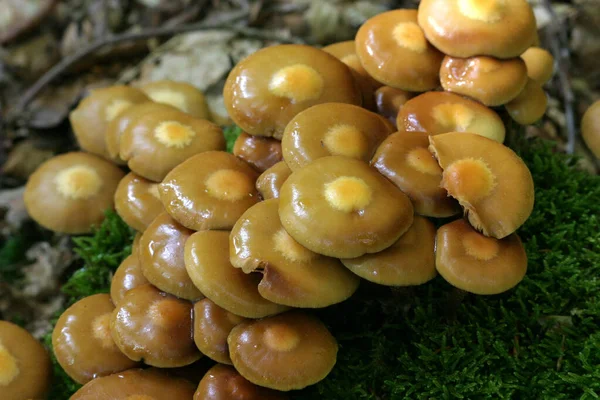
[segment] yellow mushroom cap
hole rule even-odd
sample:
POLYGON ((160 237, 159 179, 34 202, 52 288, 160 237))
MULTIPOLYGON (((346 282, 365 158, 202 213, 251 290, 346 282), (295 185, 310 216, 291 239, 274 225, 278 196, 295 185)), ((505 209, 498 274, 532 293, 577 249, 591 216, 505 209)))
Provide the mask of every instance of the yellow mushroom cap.
POLYGON ((129 257, 125 258, 115 272, 111 280, 110 294, 113 304, 118 304, 129 290, 142 285, 149 283, 143 274, 136 250, 134 249, 133 253, 129 257))
POLYGON ((209 109, 206 100, 202 91, 193 85, 183 82, 168 80, 157 81, 145 83, 139 87, 151 100, 157 103, 164 104, 174 107, 196 118, 205 119, 209 119, 209 109))
POLYGON ((233 149, 233 154, 248 163, 258 172, 263 172, 278 162, 282 161, 282 150, 280 141, 272 138, 255 136, 242 132, 235 141, 233 149))
POLYGON ((540 85, 543 85, 551 79, 554 72, 554 58, 550 52, 543 48, 531 46, 519 57, 524 60, 527 69, 527 73, 530 78, 540 85))
POLYGON ((542 118, 547 108, 547 97, 541 85, 531 79, 529 79, 523 91, 513 100, 505 105, 505 108, 512 119, 519 124, 524 125, 533 124, 542 118))
POLYGON ((256 182, 256 187, 262 198, 265 200, 273 198, 279 198, 280 191, 283 184, 292 173, 291 169, 287 165, 285 161, 281 161, 265 171, 258 178, 256 182))
POLYGON ((148 226, 164 209, 159 197, 158 188, 158 184, 141 177, 131 172, 120 181, 115 193, 115 209, 117 213, 129 226, 138 231, 143 232, 148 226))
POLYGON ((600 158, 600 100, 592 104, 585 112, 581 124, 581 131, 583 139, 588 147, 597 158, 600 158))
POLYGON ((375 100, 377 107, 377 113, 386 118, 395 126, 397 117, 402 106, 409 100, 414 97, 413 93, 387 86, 382 86, 375 91, 375 100))

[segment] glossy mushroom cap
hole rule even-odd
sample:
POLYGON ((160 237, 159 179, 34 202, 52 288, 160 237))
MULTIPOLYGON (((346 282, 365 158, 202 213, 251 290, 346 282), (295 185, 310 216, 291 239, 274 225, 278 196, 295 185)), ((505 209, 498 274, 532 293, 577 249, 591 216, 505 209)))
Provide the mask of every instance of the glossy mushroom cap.
POLYGON ((108 294, 96 294, 80 300, 67 309, 59 318, 52 334, 52 344, 57 361, 69 376, 78 383, 83 384, 93 379, 137 367, 137 362, 130 359, 120 351, 111 335, 110 322, 112 313, 115 308, 108 294))
POLYGON ((530 5, 524 0, 422 0, 419 5, 418 14, 418 21, 427 38, 434 46, 447 55, 465 58, 482 55, 487 55, 503 59, 517 57, 521 55, 533 42, 536 34, 536 21, 530 5))
POLYGON ((529 79, 523 91, 513 100, 505 105, 506 110, 512 119, 519 124, 524 125, 533 124, 542 118, 547 108, 547 97, 541 85, 540 85, 531 79, 529 79))
POLYGON ((21 327, 7 321, 0 321, 0 392, 3 399, 45 399, 51 383, 52 367, 48 353, 41 343, 36 340, 31 334, 21 327))
POLYGON ((196 87, 188 83, 169 80, 161 80, 143 84, 138 88, 142 91, 153 101, 157 103, 166 104, 176 108, 196 118, 205 119, 209 119, 210 112, 205 98, 202 92, 196 87))
POLYGON ((118 304, 123 298, 128 291, 136 287, 149 283, 143 274, 137 254, 137 250, 135 252, 126 258, 122 262, 115 272, 111 280, 110 295, 113 304, 118 304))
POLYGON ((192 304, 186 301, 160 291, 152 285, 146 284, 129 290, 113 312, 110 321, 110 328, 115 342, 121 351, 132 360, 139 361, 143 360, 145 364, 158 367, 178 367, 191 364, 200 358, 201 354, 196 347, 192 335, 192 304))
POLYGON ((24 198, 25 205, 30 216, 38 223, 46 228, 56 232, 72 234, 89 233, 93 225, 97 225, 103 222, 105 210, 113 208, 114 202, 113 198, 119 181, 123 178, 124 174, 119 168, 104 159, 87 153, 73 152, 56 156, 40 165, 36 171, 30 176, 25 189, 24 198))
POLYGON ((281 145, 281 141, 274 139, 265 137, 253 136, 246 133, 242 132, 235 141, 233 149, 233 154, 248 163, 256 170, 261 173, 283 159, 281 145))
POLYGON ((143 274, 149 282, 161 290, 187 300, 194 300, 202 298, 202 294, 193 283, 186 270, 184 260, 184 245, 193 232, 179 224, 166 213, 162 213, 151 223, 141 237, 138 249, 139 260, 143 274))
POLYGON ((458 214, 460 210, 458 202, 449 196, 446 190, 440 186, 442 179, 442 170, 433 155, 428 151, 429 141, 429 134, 422 132, 398 132, 389 136, 379 147, 370 164, 377 169, 380 173, 391 181, 411 199, 416 213, 426 216, 435 217, 447 217, 458 214))
POLYGON ((283 186, 280 194, 279 215, 284 228, 298 243, 316 253, 338 258, 351 258, 380 251, 392 245, 412 225, 413 215, 413 207, 409 198, 388 180, 367 164, 361 161, 341 156, 330 156, 318 159, 302 169, 292 173, 283 186))
POLYGON ((138 256, 139 255, 138 251, 139 247, 139 243, 141 239, 142 233, 138 232, 137 232, 134 237, 134 239, 132 245, 132 255, 138 256))
POLYGON ((465 133, 449 133, 430 137, 430 149, 435 155, 443 171, 442 186, 461 204, 470 223, 485 235, 501 239, 511 234, 526 221, 532 211, 534 202, 534 188, 531 174, 524 162, 511 149, 496 142, 478 135, 465 133))
POLYGON ((318 382, 325 378, 332 369, 336 361, 338 346, 334 338, 322 322, 314 317, 302 312, 294 311, 276 316, 240 324, 233 329, 228 339, 230 354, 234 366, 241 375, 252 383, 277 390, 286 391, 300 389, 318 382))
POLYGON ((298 243, 286 232, 280 221, 278 212, 279 206, 279 199, 270 199, 259 203, 247 210, 239 219, 230 234, 230 258, 231 264, 247 273, 257 271, 262 273, 263 277, 258 287, 261 296, 275 303, 300 308, 315 308, 324 307, 344 301, 355 292, 359 284, 359 279, 345 268, 339 260, 314 253, 298 243))
POLYGON ((234 314, 248 318, 260 318, 286 311, 288 307, 271 302, 263 298, 259 293, 258 288, 261 278, 260 274, 256 273, 247 274, 231 265, 229 258, 229 231, 200 231, 193 234, 186 243, 185 254, 186 267, 192 280, 205 296, 224 309, 234 314))
POLYGON ((470 132, 478 134, 502 143, 505 138, 505 127, 500 117, 491 109, 475 101, 467 99, 455 94, 446 92, 428 92, 415 97, 406 102, 398 114, 397 125, 399 131, 418 132, 427 132, 430 136, 448 132, 470 132))
POLYGON ((527 73, 530 78, 540 85, 543 85, 551 79, 554 72, 554 58, 550 52, 540 47, 529 47, 520 57, 524 60, 527 69, 527 73))
POLYGON ((487 237, 476 231, 464 220, 458 220, 440 227, 436 239, 436 267, 441 276, 452 285, 458 288, 475 294, 490 295, 502 293, 516 286, 524 278, 527 267, 527 256, 522 243, 516 234, 512 234, 501 240, 487 237))
POLYGON ((281 161, 262 173, 258 178, 256 182, 256 187, 259 193, 264 200, 275 198, 279 198, 280 191, 283 184, 291 174, 292 172, 285 162, 281 161))
POLYGON ((225 105, 230 116, 241 129, 253 135, 281 138, 285 126, 299 112, 314 105, 327 102, 340 102, 360 105, 362 100, 360 91, 356 85, 350 68, 333 56, 319 49, 304 45, 276 45, 259 50, 237 64, 228 76, 224 90, 225 105))
POLYGON ((397 117, 400 110, 405 103, 415 95, 413 93, 387 86, 382 86, 375 91, 375 100, 377 107, 377 113, 386 118, 395 126, 397 117))
POLYGON ((587 146, 595 156, 595 157, 600 159, 600 100, 592 104, 585 112, 581 124, 581 130, 582 136, 587 146))
POLYGON ((255 183, 258 175, 248 164, 231 154, 224 152, 204 152, 185 161, 170 172, 159 187, 159 194, 166 211, 176 220, 190 229, 198 230, 213 229, 230 229, 245 210, 260 200, 255 187, 255 183))
POLYGON ((116 212, 131 228, 143 232, 148 226, 164 209, 159 197, 158 190, 158 184, 141 177, 131 172, 120 181, 115 193, 114 199, 116 212))
POLYGON ((417 10, 393 10, 376 15, 365 22, 358 31, 355 39, 356 43, 356 52, 365 70, 376 80, 388 86, 404 90, 416 92, 431 90, 439 86, 439 70, 443 55, 427 41, 423 32, 417 23, 417 10))

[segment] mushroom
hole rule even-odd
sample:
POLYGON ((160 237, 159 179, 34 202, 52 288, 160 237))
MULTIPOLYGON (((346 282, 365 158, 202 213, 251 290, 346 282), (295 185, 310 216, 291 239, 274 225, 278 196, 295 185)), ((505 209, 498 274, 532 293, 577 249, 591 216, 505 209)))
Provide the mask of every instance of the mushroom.
POLYGON ((209 370, 200 382, 192 400, 287 400, 288 398, 285 394, 253 384, 240 375, 233 367, 221 364, 217 364, 209 370))
POLYGON ((538 84, 543 86, 546 83, 551 79, 554 71, 554 58, 550 52, 542 48, 531 46, 519 57, 524 60, 527 70, 527 75, 538 84))
POLYGON ((505 105, 505 109, 513 120, 519 124, 524 125, 533 124, 542 118, 547 108, 547 97, 541 85, 531 79, 529 79, 523 91, 513 100, 505 105))
POLYGON ((291 174, 292 172, 285 162, 281 161, 262 173, 258 178, 256 182, 256 187, 258 191, 263 199, 279 198, 280 191, 283 184, 291 174))
POLYGON ((170 172, 159 186, 159 194, 166 211, 176 220, 187 228, 195 230, 216 229, 230 229, 245 210, 260 200, 255 185, 258 174, 248 164, 229 153, 213 151, 199 154, 185 161, 170 172))
POLYGON ((79 152, 72 152, 53 157, 41 164, 29 178, 24 191, 24 202, 29 215, 37 222, 46 228, 56 232, 72 234, 88 233, 94 225, 100 224, 103 220, 107 209, 112 209, 114 202, 113 198, 119 181, 123 178, 124 174, 118 167, 99 157, 90 154, 79 152))
POLYGON ((136 367, 139 364, 122 353, 117 346, 111 335, 110 322, 112 313, 115 308, 108 294, 96 294, 79 300, 62 313, 55 326, 52 335, 52 344, 57 361, 68 375, 78 383, 83 384, 93 379, 136 367))
POLYGON ((280 315, 240 324, 233 328, 228 338, 230 354, 234 367, 245 378, 255 384, 277 390, 284 391, 300 389, 318 382, 325 378, 335 365, 338 347, 335 339, 320 320, 303 312, 291 311, 280 315))
POLYGON ((141 361, 148 365, 167 368, 189 365, 200 358, 201 354, 195 345, 192 335, 192 306, 190 302, 160 291, 149 283, 129 290, 118 304, 110 319, 110 329, 115 342, 119 349, 132 360, 141 361))
POLYGON ((447 56, 443 60, 440 72, 440 80, 444 90, 473 98, 488 106, 499 106, 509 102, 518 96, 525 87, 528 79, 525 62, 520 58, 501 60, 486 56, 477 56, 464 59, 447 56))
POLYGON ((379 252, 392 245, 411 226, 413 219, 413 207, 409 198, 388 180, 367 164, 355 159, 339 156, 322 157, 303 168, 291 174, 281 188, 279 207, 281 223, 290 236, 303 246, 316 253, 337 258, 355 258, 367 253, 379 252))
POLYGON ((193 335, 195 343, 198 348, 203 354, 220 363, 227 364, 231 364, 227 342, 227 338, 232 328, 248 319, 232 313, 218 306, 211 300, 207 298, 194 304, 193 313, 193 318, 194 324, 193 335))
POLYGON ((531 174, 524 162, 511 149, 496 142, 478 135, 465 133, 448 133, 430 137, 430 149, 434 154, 443 170, 442 185, 452 197, 456 198, 464 209, 470 223, 485 235, 501 239, 511 234, 526 221, 532 211, 534 202, 534 187, 531 174))
POLYGON ((587 146, 595 156, 595 157, 600 159, 600 100, 598 100, 589 107, 584 114, 581 123, 581 134, 587 146))
POLYGON ((130 171, 119 183, 114 196, 115 208, 117 213, 129 226, 138 231, 143 232, 148 226, 164 209, 159 197, 158 190, 158 184, 141 177, 130 171))
POLYGON ((409 100, 414 97, 413 93, 387 86, 382 86, 375 91, 375 99, 378 114, 384 117, 392 123, 395 128, 396 125, 396 120, 401 107, 409 100))
POLYGON ((430 136, 448 132, 469 132, 478 134, 502 143, 505 138, 505 127, 500 117, 491 109, 477 102, 452 93, 444 92, 428 92, 415 97, 406 102, 398 114, 397 125, 399 131, 420 132, 427 132, 430 136))
POLYGON ((231 265, 229 258, 229 231, 200 231, 195 233, 188 239, 185 249, 185 260, 186 268, 194 284, 201 290, 203 294, 217 305, 233 314, 248 318, 259 318, 287 311, 288 307, 271 302, 263 298, 259 293, 258 288, 261 278, 260 274, 256 273, 247 274, 231 265))
POLYGON ((169 80, 161 80, 142 84, 139 88, 142 91, 153 101, 157 103, 166 104, 176 108, 196 118, 203 119, 209 119, 210 112, 205 98, 202 92, 196 87, 188 83, 169 80))
POLYGON ((143 274, 136 251, 134 253, 124 259, 115 272, 111 280, 110 295, 113 304, 118 304, 123 298, 128 291, 136 287, 149 283, 143 274))
POLYGON ((356 52, 364 69, 376 80, 388 86, 412 92, 420 92, 435 89, 439 84, 439 69, 443 58, 442 54, 427 41, 421 28, 417 23, 417 10, 400 9, 382 13, 371 18, 362 24, 356 35, 356 52))
POLYGON ((45 348, 27 330, 7 321, 0 321, 0 391, 4 399, 11 400, 44 399, 49 391, 51 383, 52 368, 50 358, 45 348))
POLYGON ((150 224, 141 237, 138 249, 139 260, 143 274, 148 281, 161 290, 187 300, 193 300, 203 298, 202 294, 193 283, 186 270, 184 262, 184 245, 193 232, 181 225, 167 214, 163 212, 150 224))
POLYGON ((422 132, 398 132, 391 135, 380 145, 371 161, 371 165, 392 182, 410 198, 417 214, 433 217, 448 217, 460 213, 460 207, 457 201, 450 197, 445 189, 440 186, 442 179, 442 169, 428 149, 429 143, 429 134, 422 132))
POLYGON ((138 256, 139 252, 138 253, 140 238, 141 240, 142 233, 138 232, 137 232, 134 237, 134 239, 131 247, 132 251, 132 254, 138 256))
POLYGON ((233 154, 246 162, 259 172, 263 172, 278 162, 282 160, 282 155, 281 142, 275 139, 265 137, 253 136, 246 133, 242 132, 235 141, 233 149, 233 154))
POLYGON ((487 237, 475 231, 466 221, 461 219, 445 225, 439 228, 436 237, 436 267, 441 276, 452 285, 464 291, 482 295, 490 295, 502 293, 516 286, 524 278, 527 267, 527 256, 521 240, 516 234, 512 234, 500 240, 493 238, 487 237))
POLYGON ((227 78, 224 89, 224 97, 225 105, 230 116, 239 127, 251 135, 281 137, 288 122, 299 112, 314 105, 327 102, 339 102, 361 105, 362 98, 351 71, 346 65, 331 55, 319 49, 304 45, 289 44, 266 47, 252 54, 237 64, 227 78))
POLYGON ((526 0, 422 0, 419 5, 418 12, 418 22, 428 40, 440 51, 450 56, 465 58, 482 55, 486 55, 504 59, 520 56, 533 42, 537 33, 536 21, 531 7, 526 0))
POLYGON ((239 219, 230 234, 230 260, 232 265, 246 273, 261 272, 263 276, 258 286, 258 290, 261 296, 275 303, 300 308, 317 308, 324 307, 344 301, 355 292, 359 284, 359 279, 345 268, 339 260, 314 253, 298 243, 283 228, 278 215, 279 199, 271 199, 260 202, 249 209, 239 219))
POLYGON ((326 103, 314 106, 301 112, 292 119, 285 129, 282 140, 283 159, 292 171, 299 170, 319 158, 334 155, 354 158, 368 162, 379 145, 392 131, 379 115, 354 105, 338 103, 326 103))

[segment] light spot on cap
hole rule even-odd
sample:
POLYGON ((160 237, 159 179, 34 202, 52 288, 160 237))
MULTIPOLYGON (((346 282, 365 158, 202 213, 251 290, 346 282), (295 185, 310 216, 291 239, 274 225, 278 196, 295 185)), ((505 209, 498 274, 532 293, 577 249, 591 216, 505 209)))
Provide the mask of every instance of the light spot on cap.
POLYGON ((263 336, 263 340, 266 346, 272 350, 279 352, 287 352, 295 349, 298 345, 300 341, 300 337, 297 332, 290 327, 283 324, 273 324, 265 329, 263 336))
POLYGON ((120 113, 124 111, 128 108, 132 106, 132 103, 126 100, 120 99, 115 99, 107 105, 104 111, 106 121, 109 122, 116 118, 120 113))
POLYGON ((422 30, 417 23, 411 22, 401 22, 394 27, 392 34, 395 41, 399 46, 418 53, 424 53, 427 49, 427 41, 422 30))
POLYGON ((432 154, 428 150, 427 148, 419 147, 412 150, 407 154, 406 159, 407 163, 413 168, 418 171, 425 174, 437 176, 442 176, 442 170, 432 154))
POLYGON ((155 102, 170 105, 182 111, 187 112, 187 104, 186 97, 181 93, 175 91, 169 90, 152 90, 146 94, 155 102))
POLYGON ((309 262, 316 254, 308 249, 301 245, 288 234, 284 229, 281 229, 275 233, 273 237, 274 245, 275 250, 284 256, 288 260, 295 262, 309 262))
POLYGON ((488 261, 496 257, 500 250, 499 240, 494 238, 487 237, 479 233, 471 231, 466 233, 462 238, 462 243, 466 253, 470 256, 480 261, 488 261))
POLYGON ((437 123, 445 127, 450 131, 465 132, 471 124, 475 116, 473 111, 466 105, 458 103, 443 103, 436 106, 432 109, 432 116, 437 123))
POLYGON ((324 86, 324 81, 322 76, 312 67, 302 64, 295 64, 281 69, 274 74, 269 84, 269 89, 274 95, 287 98, 295 102, 301 102, 316 99, 320 97, 324 86))
POLYGON ((366 137, 359 129, 354 126, 346 124, 340 124, 332 127, 325 133, 323 141, 324 146, 328 150, 330 154, 349 157, 359 159, 363 158, 366 154, 368 150, 368 143, 366 137))
POLYGON ((491 23, 497 22, 503 18, 505 10, 505 0, 458 0, 458 9, 461 14, 470 19, 491 23))
POLYGON ((92 197, 98 193, 102 186, 102 180, 98 173, 93 168, 82 165, 77 165, 63 170, 57 174, 54 181, 57 191, 64 196, 71 199, 87 199, 92 197))
POLYGON ((442 180, 442 185, 448 192, 453 197, 461 202, 472 204, 489 196, 496 185, 495 177, 484 161, 470 158, 455 161, 444 170, 442 180))
POLYGON ((155 128, 154 133, 155 138, 162 144, 170 148, 183 148, 191 144, 192 140, 196 136, 196 132, 189 126, 176 121, 164 121, 155 128))
POLYGON ((372 197, 372 189, 361 179, 354 177, 346 176, 342 176, 330 182, 325 185, 325 197, 330 206, 339 211, 346 212, 351 212, 363 209, 370 204, 372 197))
POLYGON ((149 307, 148 314, 154 324, 167 329, 181 325, 185 325, 184 322, 189 318, 191 318, 191 313, 190 308, 180 301, 174 298, 166 297, 152 303, 149 307))
POLYGON ((246 174, 240 171, 232 169, 221 169, 211 174, 205 182, 208 194, 216 199, 234 202, 253 195, 254 185, 251 178, 246 174))
POLYGON ((110 332, 110 325, 111 313, 107 313, 99 316, 95 318, 92 322, 92 333, 95 339, 99 341, 102 348, 107 349, 115 348, 116 346, 110 332))
POLYGON ((17 378, 20 372, 17 359, 9 352, 9 350, 0 343, 0 386, 8 386, 13 380, 17 378))

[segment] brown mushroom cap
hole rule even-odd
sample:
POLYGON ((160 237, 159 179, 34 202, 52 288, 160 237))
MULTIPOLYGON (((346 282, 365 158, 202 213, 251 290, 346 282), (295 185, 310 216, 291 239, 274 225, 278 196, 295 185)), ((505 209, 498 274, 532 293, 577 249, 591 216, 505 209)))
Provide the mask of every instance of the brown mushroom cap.
POLYGON ((587 146, 595 156, 595 157, 600 159, 600 100, 592 104, 586 111, 583 116, 581 124, 581 134, 587 146))
POLYGON ((352 258, 368 253, 378 252, 392 245, 411 226, 413 219, 413 207, 409 198, 388 180, 367 164, 355 159, 337 156, 331 156, 318 159, 302 169, 292 173, 283 186, 280 193, 279 214, 284 228, 297 242, 316 253, 338 258, 352 258))
POLYGON ((440 71, 440 79, 444 90, 473 98, 488 106, 497 106, 505 104, 517 97, 524 88, 528 80, 525 62, 520 58, 501 60, 486 56, 477 56, 466 59, 446 56, 443 61, 440 71))
POLYGON ((333 155, 349 157, 368 162, 381 142, 392 132, 380 116, 367 110, 353 105, 338 103, 324 103, 309 108, 301 112, 292 119, 285 129, 282 140, 283 159, 292 171, 299 170, 319 158, 333 155))
POLYGON ((137 232, 134 237, 134 239, 132 245, 132 254, 136 256, 138 256, 139 243, 142 235, 142 233, 138 232, 137 232))
POLYGON ((164 209, 159 197, 158 190, 158 184, 141 177, 130 171, 119 183, 114 196, 115 205, 115 209, 117 213, 129 226, 138 231, 144 231, 148 226, 164 209))
POLYGON ((230 258, 231 264, 247 273, 258 271, 262 273, 263 277, 258 287, 261 296, 275 303, 300 308, 315 308, 324 307, 344 301, 355 292, 359 284, 359 279, 344 267, 339 260, 314 253, 298 243, 285 231, 280 221, 278 212, 279 206, 279 199, 270 199, 259 203, 247 210, 239 219, 230 234, 230 258))
POLYGON ((160 367, 178 367, 191 364, 200 358, 201 354, 195 345, 192 335, 192 304, 187 301, 162 292, 150 284, 146 284, 132 289, 127 292, 114 311, 110 320, 110 327, 112 336, 120 350, 132 360, 139 361, 143 360, 145 364, 160 367))
POLYGON ((244 322, 248 319, 232 313, 218 306, 211 300, 207 298, 194 304, 194 315, 193 313, 194 327, 193 333, 195 343, 199 350, 205 355, 218 362, 231 365, 232 364, 227 343, 227 338, 232 328, 240 323, 244 322))
POLYGON ((501 239, 511 234, 526 221, 532 211, 534 202, 534 187, 531 173, 521 158, 514 153, 511 149, 496 142, 478 135, 465 133, 449 133, 430 137, 430 149, 435 155, 443 171, 442 185, 463 207, 470 223, 478 230, 489 236, 501 239))
POLYGON ((143 274, 136 251, 126 258, 122 262, 115 272, 111 280, 110 295, 113 304, 118 304, 123 298, 128 291, 136 287, 149 283, 143 274))
POLYGON ((255 321, 246 322, 234 327, 228 338, 231 359, 235 368, 244 378, 258 385, 278 390, 285 391, 300 389, 318 382, 325 378, 332 369, 336 361, 338 346, 334 338, 321 321, 305 313, 297 311, 292 311, 283 314, 255 321))
POLYGON ((520 57, 524 60, 527 69, 527 73, 530 78, 540 85, 543 85, 551 79, 554 71, 554 58, 550 52, 540 47, 529 47, 520 57))
POLYGON ((118 167, 103 159, 90 154, 79 152, 71 152, 54 157, 40 165, 36 171, 30 176, 25 189, 24 198, 25 205, 30 216, 42 226, 56 232, 75 234, 88 233, 93 226, 103 222, 105 210, 113 208, 114 202, 113 198, 119 181, 123 178, 124 174, 118 167))
POLYGON ((242 132, 235 141, 233 149, 233 154, 248 163, 256 170, 261 173, 283 159, 281 146, 281 142, 275 139, 265 137, 253 136, 246 133, 242 132))
POLYGON ((68 375, 77 382, 83 384, 100 376, 104 376, 136 367, 138 363, 130 359, 120 351, 111 335, 110 322, 112 313, 115 308, 108 294, 97 294, 82 299, 71 306, 60 316, 52 333, 52 345, 58 362, 68 375))
POLYGON ((138 88, 142 91, 153 101, 157 103, 166 104, 176 108, 196 118, 205 119, 209 119, 209 109, 203 93, 196 87, 188 83, 169 80, 161 80, 143 84, 138 88))
POLYGON ((542 118, 547 108, 547 97, 541 85, 540 85, 531 79, 529 79, 523 91, 513 100, 505 105, 506 110, 512 119, 519 124, 524 125, 533 124, 542 118))
POLYGON ((229 153, 212 151, 199 154, 185 161, 170 172, 159 187, 159 194, 166 211, 175 219, 188 228, 196 230, 215 229, 231 229, 243 212, 260 200, 255 185, 258 174, 248 164, 229 153))
POLYGON ((354 80, 351 69, 333 56, 319 49, 304 45, 295 45, 291 44, 266 47, 252 54, 236 65, 227 78, 224 90, 225 105, 233 121, 245 131, 253 135, 280 138, 287 123, 299 112, 314 105, 327 102, 339 102, 361 105, 361 94, 354 80))
POLYGON ((202 294, 193 283, 186 270, 184 260, 184 245, 193 232, 179 224, 166 213, 162 213, 151 223, 141 237, 138 249, 138 256, 142 271, 147 280, 161 290, 187 300, 193 300, 203 298, 202 294))
POLYGON ((375 91, 375 100, 378 114, 384 117, 392 123, 394 127, 395 127, 398 114, 403 105, 415 95, 413 93, 387 86, 382 86, 375 91))
POLYGON ((195 284, 207 298, 211 299, 217 305, 234 314, 248 318, 259 318, 287 311, 288 307, 270 302, 262 297, 258 292, 258 288, 261 278, 260 274, 256 273, 247 274, 231 265, 229 258, 229 231, 200 231, 193 234, 187 241, 185 251, 185 259, 186 267, 191 278, 195 284))
POLYGON ((443 172, 432 154, 428 151, 429 141, 429 134, 422 132, 398 132, 389 136, 379 147, 373 158, 371 163, 380 173, 391 181, 411 199, 416 213, 432 217, 447 217, 458 214, 460 210, 459 204, 448 195, 447 191, 440 186, 443 172))
POLYGON ((417 23, 417 10, 392 10, 375 16, 367 20, 359 29, 356 36, 356 52, 365 70, 376 80, 388 86, 409 91, 419 92, 435 89, 439 84, 439 68, 444 55, 428 43, 422 30, 417 23))
POLYGON ((0 393, 4 399, 45 399, 50 387, 52 367, 48 353, 41 343, 36 340, 31 334, 21 327, 7 321, 0 321, 0 393))
POLYGON ((444 92, 428 92, 415 97, 406 102, 398 114, 397 125, 399 131, 420 132, 427 132, 430 136, 448 132, 471 132, 484 136, 502 143, 505 137, 505 127, 500 117, 491 109, 477 102, 452 93, 444 92))
POLYGON ((262 173, 258 178, 256 182, 256 187, 258 191, 263 199, 279 198, 280 191, 283 184, 291 174, 292 172, 285 162, 281 161, 262 173))
POLYGON ((422 0, 419 5, 418 14, 418 21, 428 40, 439 50, 448 55, 465 58, 481 55, 486 55, 504 59, 517 57, 521 54, 533 43, 536 33, 536 21, 531 7, 526 0, 422 0))
POLYGON ((487 237, 476 231, 464 220, 458 220, 440 227, 436 239, 436 267, 441 276, 452 285, 458 288, 475 294, 490 295, 502 293, 516 286, 524 278, 527 267, 527 255, 519 237, 514 233, 501 240, 487 237))

